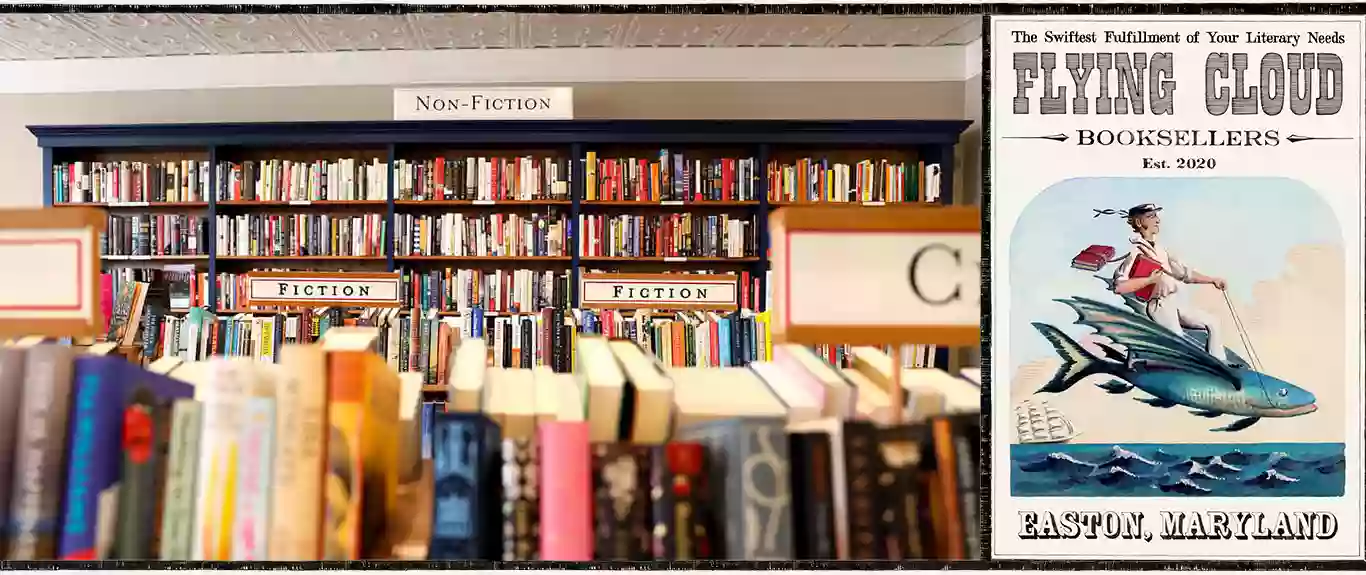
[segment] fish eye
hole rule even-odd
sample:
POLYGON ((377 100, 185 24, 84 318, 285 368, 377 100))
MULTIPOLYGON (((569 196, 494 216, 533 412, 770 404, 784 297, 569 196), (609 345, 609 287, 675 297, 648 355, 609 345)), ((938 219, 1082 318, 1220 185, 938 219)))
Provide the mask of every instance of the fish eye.
POLYGON ((1284 397, 1288 396, 1288 389, 1286 388, 1281 388, 1278 393, 1279 396, 1284 397))

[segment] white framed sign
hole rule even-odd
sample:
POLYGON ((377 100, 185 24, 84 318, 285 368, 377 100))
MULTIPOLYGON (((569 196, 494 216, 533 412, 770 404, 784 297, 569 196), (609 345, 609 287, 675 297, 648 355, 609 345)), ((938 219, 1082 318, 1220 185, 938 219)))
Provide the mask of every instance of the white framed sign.
POLYGON ((722 274, 640 274, 618 273, 584 273, 580 278, 579 286, 580 306, 584 308, 625 309, 656 309, 665 310, 688 309, 715 310, 736 310, 739 306, 738 276, 722 274))
POLYGON ((991 264, 992 552, 995 558, 1052 560, 1073 559, 1360 559, 1363 554, 1363 156, 1363 16, 1215 16, 1004 16, 992 18, 991 264))
POLYGON ((564 120, 573 119, 573 89, 569 87, 513 88, 483 88, 461 89, 434 87, 430 88, 395 88, 393 98, 395 120, 406 121, 439 120, 564 120))
POLYGON ((247 306, 281 306, 304 307, 340 306, 369 307, 399 307, 402 303, 402 289, 401 274, 397 272, 252 272, 248 274, 247 306))

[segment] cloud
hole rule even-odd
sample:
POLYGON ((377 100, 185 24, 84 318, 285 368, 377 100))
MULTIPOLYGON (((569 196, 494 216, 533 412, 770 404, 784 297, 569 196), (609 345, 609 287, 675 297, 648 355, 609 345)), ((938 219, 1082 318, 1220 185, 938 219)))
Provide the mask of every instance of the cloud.
MULTIPOLYGON (((1066 414, 1083 434, 1074 442, 1095 443, 1120 443, 1341 442, 1345 439, 1348 390, 1359 383, 1346 364, 1348 330, 1355 327, 1346 308, 1344 256, 1340 245, 1300 245, 1289 250, 1280 277, 1253 285, 1251 302, 1231 301, 1265 372, 1309 390, 1317 396, 1318 412, 1293 418, 1266 418, 1246 430, 1234 433, 1207 431, 1234 420, 1233 415, 1210 419, 1192 416, 1187 407, 1154 408, 1134 400, 1148 395, 1136 390, 1124 395, 1110 395, 1094 385, 1108 380, 1110 376, 1092 376, 1060 394, 1032 394, 1050 378, 1060 362, 1054 359, 1032 361, 1022 366, 1011 380, 1012 406, 1026 398, 1043 399, 1066 414)), ((1185 290, 1190 305, 1202 308, 1223 323, 1227 346, 1245 357, 1249 355, 1222 294, 1208 286, 1187 286, 1185 290)))

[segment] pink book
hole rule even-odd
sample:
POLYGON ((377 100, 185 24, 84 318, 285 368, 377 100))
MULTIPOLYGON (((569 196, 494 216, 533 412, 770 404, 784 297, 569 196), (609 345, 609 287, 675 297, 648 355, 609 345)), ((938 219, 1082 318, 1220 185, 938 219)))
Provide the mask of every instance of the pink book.
POLYGON ((103 322, 100 332, 106 332, 111 320, 114 303, 114 299, 113 278, 112 274, 102 274, 100 285, 100 301, 101 309, 100 311, 103 322))
POLYGON ((547 422, 540 425, 538 431, 540 466, 539 484, 542 489, 540 499, 540 560, 567 561, 589 561, 593 559, 593 545, 591 461, 588 425, 584 422, 547 422))

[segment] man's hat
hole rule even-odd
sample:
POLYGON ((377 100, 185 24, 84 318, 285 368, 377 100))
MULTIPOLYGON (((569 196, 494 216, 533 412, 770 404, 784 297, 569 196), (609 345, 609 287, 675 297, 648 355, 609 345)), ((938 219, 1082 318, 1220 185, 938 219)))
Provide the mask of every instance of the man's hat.
POLYGON ((1153 203, 1146 203, 1131 207, 1128 211, 1128 217, 1131 218, 1139 217, 1149 213, 1161 211, 1163 208, 1153 203))

